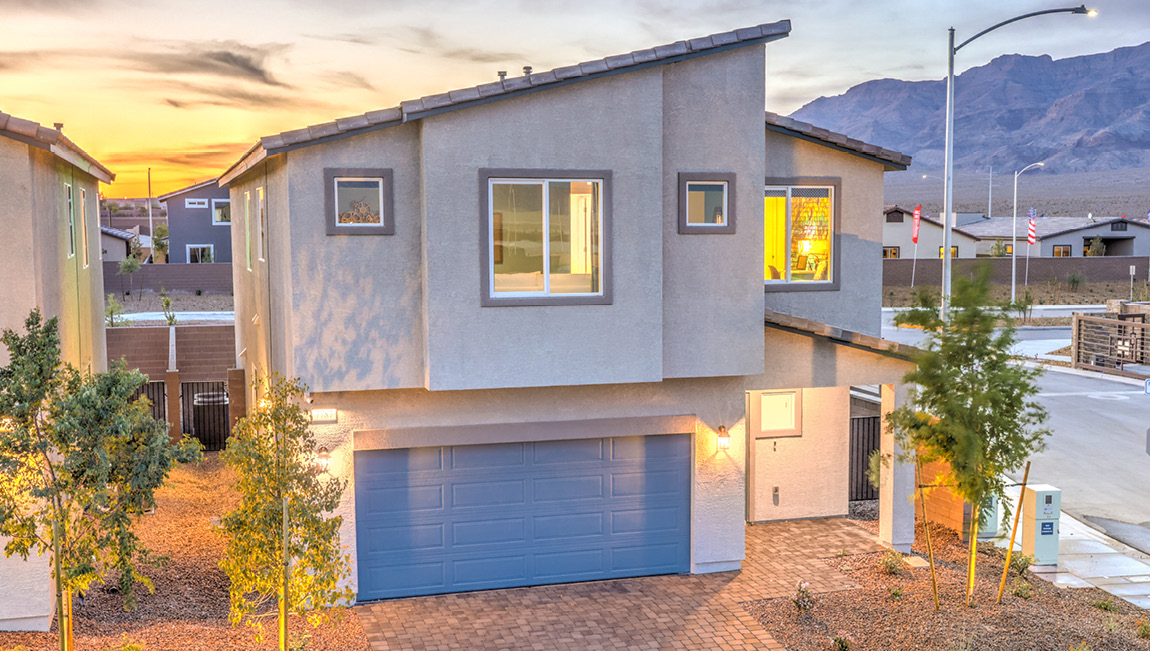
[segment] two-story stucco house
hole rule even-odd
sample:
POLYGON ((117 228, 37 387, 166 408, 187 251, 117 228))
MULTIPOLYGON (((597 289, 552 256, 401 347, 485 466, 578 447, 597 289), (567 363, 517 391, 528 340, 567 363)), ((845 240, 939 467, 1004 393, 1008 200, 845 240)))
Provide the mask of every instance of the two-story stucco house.
MULTIPOLYGON (((0 112, 0 293, 0 328, 23 332, 24 322, 33 308, 39 307, 45 318, 58 317, 62 359, 82 370, 102 371, 106 369, 103 286, 98 198, 100 182, 110 183, 115 175, 61 133, 61 125, 51 128, 0 112)), ((54 600, 47 555, 24 560, 0 557, 0 630, 49 630, 54 600)), ((8 350, 0 345, 0 366, 9 364, 8 350)))
MULTIPOLYGON (((781 21, 485 84, 264 138, 219 179, 232 190, 237 351, 249 379, 277 371, 310 384, 313 431, 333 455, 329 472, 351 481, 339 511, 345 517, 341 535, 355 562, 354 586, 359 600, 663 573, 728 571, 741 567, 747 522, 846 514, 850 385, 880 385, 887 411, 905 397, 899 381, 910 365, 904 349, 877 338, 880 326, 883 172, 907 167, 910 158, 765 112, 765 44, 788 36, 790 23, 781 21)), ((905 549, 913 535, 909 471, 896 465, 883 486, 881 531, 885 540, 905 549)))
POLYGON ((216 178, 159 196, 158 201, 166 208, 169 231, 169 246, 168 261, 172 263, 230 263, 232 242, 231 225, 231 208, 228 190, 217 183, 216 178))

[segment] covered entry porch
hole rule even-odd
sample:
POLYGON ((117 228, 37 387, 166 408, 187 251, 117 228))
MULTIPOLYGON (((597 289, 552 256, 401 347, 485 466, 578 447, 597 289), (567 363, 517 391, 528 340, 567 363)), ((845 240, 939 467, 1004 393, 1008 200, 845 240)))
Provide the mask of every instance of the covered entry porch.
MULTIPOLYGON (((768 311, 765 318, 767 372, 746 390, 746 518, 749 523, 841 516, 847 515, 850 502, 852 386, 878 386, 878 403, 874 412, 882 417, 909 398, 901 378, 913 367, 911 347, 808 320, 768 311)), ((879 492, 880 540, 901 551, 909 551, 914 536, 914 511, 909 498, 915 485, 912 465, 893 463, 883 468, 879 492)), ((886 457, 898 453, 893 435, 883 427, 878 447, 886 457)))

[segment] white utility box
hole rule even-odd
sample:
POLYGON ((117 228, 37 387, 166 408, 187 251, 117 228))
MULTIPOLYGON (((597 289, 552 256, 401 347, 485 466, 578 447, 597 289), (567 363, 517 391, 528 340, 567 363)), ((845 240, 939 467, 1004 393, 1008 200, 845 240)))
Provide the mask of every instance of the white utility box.
POLYGON ((1022 517, 1022 552, 1035 558, 1035 565, 1056 565, 1058 561, 1059 539, 1059 525, 1061 489, 1045 484, 1038 484, 1026 487, 1021 499, 1022 517))

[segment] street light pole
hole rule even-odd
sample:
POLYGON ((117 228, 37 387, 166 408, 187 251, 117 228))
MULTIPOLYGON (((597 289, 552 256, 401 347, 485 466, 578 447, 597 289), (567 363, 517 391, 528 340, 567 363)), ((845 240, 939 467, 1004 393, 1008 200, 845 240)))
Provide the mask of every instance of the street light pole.
POLYGON ((1019 176, 1031 168, 1044 166, 1044 162, 1038 162, 1029 165, 1014 174, 1014 190, 1013 205, 1012 228, 1012 240, 1011 255, 1012 259, 1011 270, 1011 302, 1014 303, 1016 296, 1016 270, 1017 248, 1017 206, 1018 180, 1019 176))
POLYGON ((1076 7, 1045 10, 1024 14, 996 24, 978 33, 957 46, 954 45, 954 27, 948 29, 948 58, 946 108, 944 195, 944 240, 941 309, 941 317, 946 320, 950 301, 951 279, 951 247, 952 213, 952 189, 954 102, 954 56, 963 47, 980 37, 996 29, 1017 21, 1041 15, 1057 13, 1069 13, 1093 16, 1098 12, 1082 6, 1076 7))

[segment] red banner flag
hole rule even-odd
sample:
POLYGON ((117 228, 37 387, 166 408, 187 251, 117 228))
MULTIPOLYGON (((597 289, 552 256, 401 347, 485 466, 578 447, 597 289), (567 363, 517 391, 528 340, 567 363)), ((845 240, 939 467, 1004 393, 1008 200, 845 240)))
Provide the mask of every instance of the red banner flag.
POLYGON ((1036 243, 1036 221, 1034 218, 1030 218, 1028 225, 1028 244, 1032 245, 1036 243))
POLYGON ((918 243, 920 226, 921 212, 921 205, 917 205, 913 212, 912 241, 916 244, 918 243))

